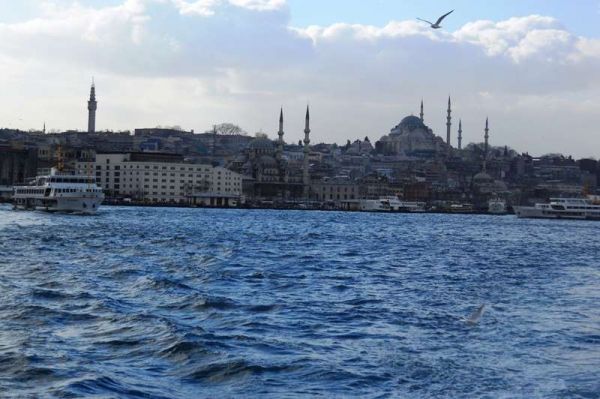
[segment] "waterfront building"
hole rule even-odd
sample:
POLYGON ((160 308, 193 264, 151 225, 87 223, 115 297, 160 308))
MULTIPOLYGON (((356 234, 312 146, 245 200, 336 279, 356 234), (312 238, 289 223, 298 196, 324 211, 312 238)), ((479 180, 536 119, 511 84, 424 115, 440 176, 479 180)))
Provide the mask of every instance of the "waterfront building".
POLYGON ((78 162, 77 166, 81 173, 95 176, 99 184, 110 197, 121 198, 129 198, 139 201, 158 203, 169 203, 213 205, 221 205, 226 206, 241 200, 242 192, 242 176, 226 168, 209 165, 186 163, 181 155, 157 153, 111 153, 109 154, 97 154, 94 162, 78 162))
POLYGON ((343 178, 325 178, 311 183, 311 187, 312 199, 323 202, 338 202, 345 200, 354 200, 360 198, 360 185, 355 181, 343 178))

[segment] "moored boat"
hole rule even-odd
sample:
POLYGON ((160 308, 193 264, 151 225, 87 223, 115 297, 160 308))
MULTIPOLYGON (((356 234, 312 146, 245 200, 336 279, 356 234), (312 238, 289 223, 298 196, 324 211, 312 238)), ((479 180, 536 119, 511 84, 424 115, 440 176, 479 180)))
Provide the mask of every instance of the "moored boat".
POLYGON ((571 219, 594 220, 600 220, 600 204, 591 197, 585 198, 551 198, 549 203, 537 203, 533 206, 522 206, 514 207, 515 213, 519 218, 536 218, 559 219, 571 219))
POLYGON ((97 185, 94 177, 79 175, 73 172, 61 172, 53 167, 49 175, 36 177, 30 184, 14 186, 13 203, 15 209, 40 210, 54 212, 66 212, 86 214, 92 214, 96 212, 105 198, 101 188, 97 185))

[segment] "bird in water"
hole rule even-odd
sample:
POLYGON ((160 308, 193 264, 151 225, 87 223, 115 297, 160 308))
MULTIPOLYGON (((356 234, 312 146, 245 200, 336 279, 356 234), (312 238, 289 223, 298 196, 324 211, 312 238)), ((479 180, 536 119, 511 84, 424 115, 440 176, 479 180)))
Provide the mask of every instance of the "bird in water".
POLYGON ((432 29, 440 29, 441 27, 440 23, 444 20, 443 19, 453 12, 454 10, 451 11, 445 14, 438 18, 438 20, 434 23, 431 22, 420 18, 416 18, 419 20, 428 23, 432 29))
POLYGON ((485 310, 485 304, 481 304, 467 319, 463 320, 468 324, 470 325, 474 325, 478 323, 478 322, 482 316, 485 310))

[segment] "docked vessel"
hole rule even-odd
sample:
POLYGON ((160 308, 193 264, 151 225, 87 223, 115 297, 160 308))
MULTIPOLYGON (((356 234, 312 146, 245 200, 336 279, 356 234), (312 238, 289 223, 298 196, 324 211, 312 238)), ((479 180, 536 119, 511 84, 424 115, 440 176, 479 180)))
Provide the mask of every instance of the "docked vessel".
POLYGON ((29 185, 14 186, 13 201, 14 209, 41 210, 55 212, 67 212, 87 214, 92 214, 96 212, 104 199, 104 195, 101 188, 97 185, 94 177, 86 176, 68 172, 60 172, 57 168, 52 168, 49 175, 36 177, 29 185))
POLYGON ((551 198, 549 203, 537 203, 533 206, 524 206, 514 207, 516 215, 520 218, 538 218, 561 219, 577 219, 600 220, 600 203, 589 197, 587 198, 551 198))
POLYGON ((382 199, 365 199, 360 200, 359 205, 361 211, 376 212, 390 212, 391 210, 390 204, 388 200, 382 199))
POLYGON ((493 214, 506 214, 507 210, 506 201, 500 198, 492 198, 488 203, 488 213, 493 214))
POLYGON ((389 205, 389 210, 395 212, 425 212, 425 203, 421 202, 409 201, 404 201, 395 196, 387 196, 385 197, 380 197, 380 201, 387 202, 389 205))

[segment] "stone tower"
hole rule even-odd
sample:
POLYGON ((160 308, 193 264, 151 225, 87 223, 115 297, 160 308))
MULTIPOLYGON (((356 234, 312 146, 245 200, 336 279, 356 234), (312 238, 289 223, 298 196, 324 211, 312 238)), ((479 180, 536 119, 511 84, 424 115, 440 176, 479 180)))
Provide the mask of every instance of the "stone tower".
POLYGON ((309 151, 310 137, 309 139, 310 131, 310 122, 309 107, 307 106, 305 122, 305 130, 304 128, 305 137, 303 142, 304 146, 303 153, 304 151, 303 166, 303 188, 304 198, 308 200, 309 194, 310 183, 309 168, 309 151))
POLYGON ((283 153, 284 142, 283 139, 284 134, 283 125, 283 111, 281 107, 279 121, 278 140, 277 151, 276 155, 278 160, 281 161, 283 153))
POLYGON ((489 147, 489 129, 488 118, 486 117, 485 131, 484 140, 484 152, 483 171, 486 172, 487 170, 488 151, 489 147))
POLYGON ((458 140, 458 149, 461 150, 462 148, 462 121, 463 120, 459 119, 458 140))
POLYGON ((447 135, 446 142, 450 147, 451 143, 451 99, 449 96, 448 100, 447 119, 447 124, 446 122, 447 130, 447 135))
POLYGON ((97 104, 95 92, 95 85, 92 80, 92 84, 90 92, 90 97, 88 101, 88 133, 95 133, 96 116, 97 104))
POLYGON ((487 159, 489 144, 489 127, 488 118, 486 117, 485 131, 484 140, 485 140, 484 145, 484 155, 487 159))

